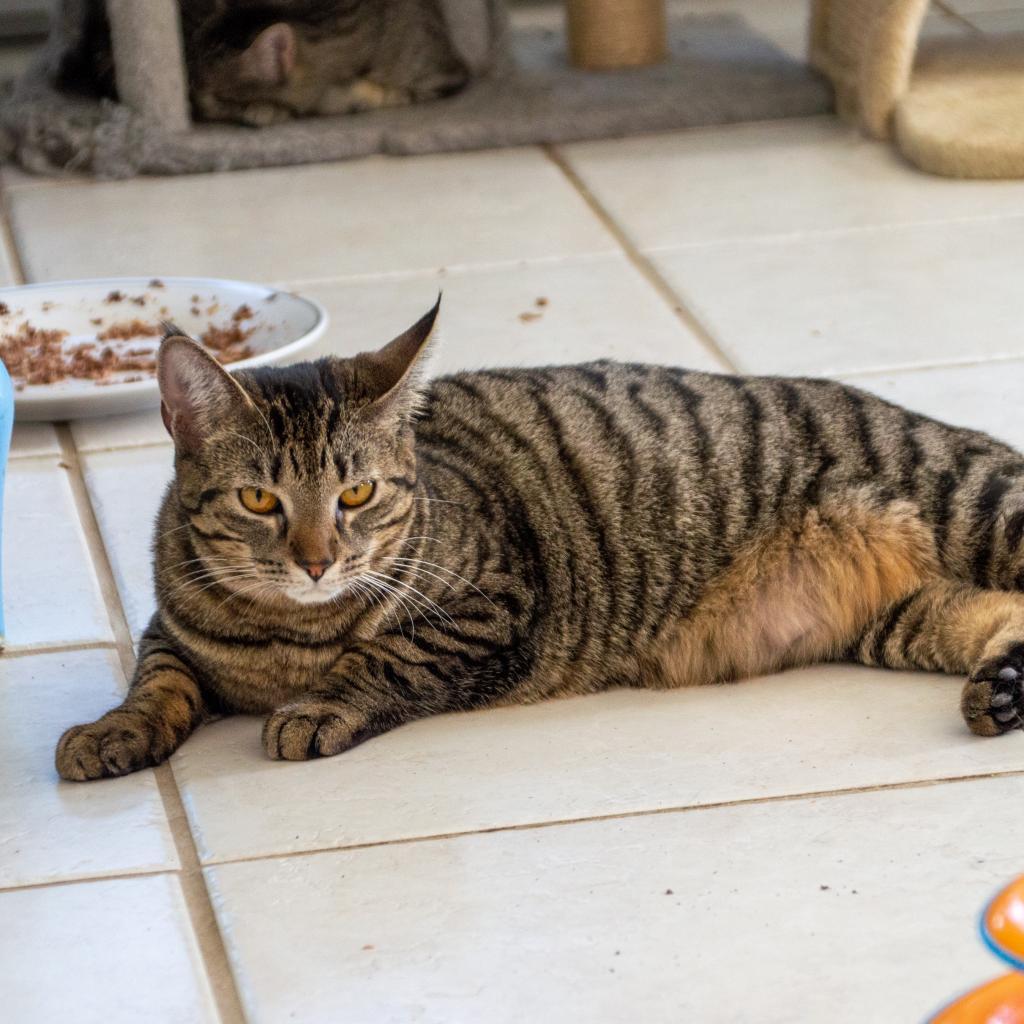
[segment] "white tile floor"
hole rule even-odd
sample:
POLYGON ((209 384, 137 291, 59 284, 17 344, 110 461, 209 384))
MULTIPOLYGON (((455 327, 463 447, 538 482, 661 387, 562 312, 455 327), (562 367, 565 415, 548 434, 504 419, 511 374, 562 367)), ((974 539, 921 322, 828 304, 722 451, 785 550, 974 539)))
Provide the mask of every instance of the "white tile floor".
MULTIPOLYGON (((954 993, 1000 970, 975 939, 975 917, 987 894, 1021 870, 1024 834, 1012 810, 1024 794, 1024 735, 977 741, 959 725, 956 680, 845 667, 814 668, 731 687, 674 693, 616 692, 592 698, 436 719, 400 730, 333 760, 294 765, 268 762, 259 751, 259 721, 241 718, 205 728, 165 768, 86 787, 56 781, 51 748, 63 727, 97 714, 121 692, 132 646, 153 607, 148 554, 152 518, 171 468, 171 451, 157 415, 16 430, 4 543, 10 652, 0 664, 0 711, 8 730, 0 776, 0 1016, 13 1022, 86 1021, 357 1022, 846 1022, 919 1020, 954 993)), ((318 296, 335 325, 321 349, 346 354, 387 339, 445 291, 445 333, 437 369, 620 356, 713 369, 834 374, 927 413, 988 431, 1024 448, 1019 396, 1024 370, 1020 269, 1024 184, 951 182, 923 176, 828 117, 564 147, 553 155, 533 149, 102 185, 3 175, 17 252, 0 251, 0 278, 175 272, 258 278, 318 296)), ((686 10, 744 11, 777 44, 798 53, 804 8, 778 0, 676 0, 686 10)), ((1024 4, 1006 0, 949 0, 960 16, 989 30, 1024 4)), ((965 22, 937 11, 935 31, 969 31, 965 22)))

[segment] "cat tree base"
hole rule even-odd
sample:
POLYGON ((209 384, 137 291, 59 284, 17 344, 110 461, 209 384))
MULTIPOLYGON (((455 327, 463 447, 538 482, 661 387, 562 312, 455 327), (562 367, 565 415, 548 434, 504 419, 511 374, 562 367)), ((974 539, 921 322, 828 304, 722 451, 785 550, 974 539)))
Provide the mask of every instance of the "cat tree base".
POLYGON ((892 140, 908 159, 922 169, 940 175, 965 178, 1024 178, 1024 33, 1001 37, 975 36, 931 40, 918 45, 929 0, 813 0, 811 61, 834 82, 839 111, 875 139, 892 140))
POLYGON ((568 65, 562 32, 547 26, 524 27, 506 35, 498 29, 502 0, 476 0, 474 21, 470 0, 452 0, 464 19, 452 25, 453 37, 463 48, 501 45, 507 59, 491 60, 492 70, 458 95, 434 102, 340 117, 308 118, 260 129, 218 124, 188 123, 178 28, 165 17, 177 0, 108 0, 118 36, 114 52, 123 54, 116 72, 124 103, 99 103, 63 96, 49 87, 46 70, 67 40, 55 31, 41 60, 18 85, 12 98, 0 106, 0 137, 9 155, 31 170, 49 174, 69 169, 114 179, 141 173, 189 173, 346 159, 376 153, 409 154, 617 137, 704 125, 814 115, 831 109, 831 89, 820 77, 751 31, 742 19, 732 16, 679 16, 667 20, 665 59, 648 66, 601 72, 577 70, 568 65), (481 14, 488 12, 498 20, 482 23, 481 14), (168 49, 161 49, 156 24, 168 49), (145 19, 132 9, 146 7, 145 19))

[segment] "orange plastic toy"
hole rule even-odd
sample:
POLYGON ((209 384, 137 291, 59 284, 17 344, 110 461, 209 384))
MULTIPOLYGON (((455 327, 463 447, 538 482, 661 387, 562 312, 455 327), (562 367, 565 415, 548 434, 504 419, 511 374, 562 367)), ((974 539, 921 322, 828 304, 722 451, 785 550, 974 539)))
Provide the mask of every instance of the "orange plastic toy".
POLYGON ((981 936, 988 947, 1016 970, 980 986, 950 1004, 929 1020, 929 1024, 1024 1024, 1024 876, 1021 876, 997 894, 986 907, 981 916, 980 927, 981 936))
POLYGON ((1018 972, 1012 972, 982 985, 948 1006, 931 1019, 930 1024, 1024 1024, 1024 975, 1018 972))
POLYGON ((1024 875, 1001 891, 989 904, 982 915, 981 928, 983 939, 994 952, 1018 970, 1024 970, 1024 875))

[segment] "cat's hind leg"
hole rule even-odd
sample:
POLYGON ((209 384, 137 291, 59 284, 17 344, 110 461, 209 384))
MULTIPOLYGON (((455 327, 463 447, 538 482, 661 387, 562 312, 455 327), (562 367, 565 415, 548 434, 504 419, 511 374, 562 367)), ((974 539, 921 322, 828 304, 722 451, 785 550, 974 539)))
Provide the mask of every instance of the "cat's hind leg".
POLYGON ((863 663, 897 669, 919 669, 969 675, 961 699, 961 712, 971 730, 980 735, 993 736, 1024 725, 1024 594, 984 590, 954 581, 937 579, 893 603, 868 626, 854 648, 855 657, 863 663))

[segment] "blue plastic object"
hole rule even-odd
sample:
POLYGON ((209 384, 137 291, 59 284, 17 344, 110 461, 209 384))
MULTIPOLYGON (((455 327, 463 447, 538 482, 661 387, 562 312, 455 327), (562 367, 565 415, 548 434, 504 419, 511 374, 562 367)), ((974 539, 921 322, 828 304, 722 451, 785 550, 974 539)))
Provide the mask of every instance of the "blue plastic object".
MULTIPOLYGON (((2 514, 4 481, 14 417, 14 389, 9 375, 2 361, 0 361, 0 549, 2 549, 2 514)), ((2 550, 0 550, 0 648, 4 647, 5 633, 3 610, 2 583, 2 550)))

